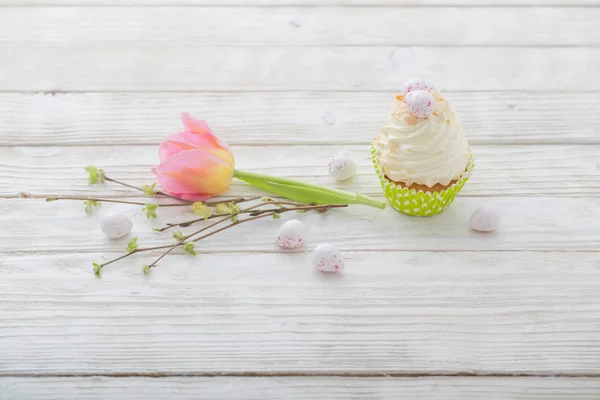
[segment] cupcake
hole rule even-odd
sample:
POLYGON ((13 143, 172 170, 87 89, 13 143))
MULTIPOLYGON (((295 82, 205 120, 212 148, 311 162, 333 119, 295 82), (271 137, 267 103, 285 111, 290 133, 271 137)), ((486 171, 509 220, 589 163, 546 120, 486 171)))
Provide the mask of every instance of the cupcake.
POLYGON ((444 211, 453 201, 468 179, 474 166, 469 146, 460 123, 449 103, 434 87, 420 80, 410 80, 403 85, 401 94, 397 95, 387 123, 383 126, 381 134, 374 139, 372 146, 373 162, 387 199, 392 206, 402 213, 413 216, 431 216, 444 211))

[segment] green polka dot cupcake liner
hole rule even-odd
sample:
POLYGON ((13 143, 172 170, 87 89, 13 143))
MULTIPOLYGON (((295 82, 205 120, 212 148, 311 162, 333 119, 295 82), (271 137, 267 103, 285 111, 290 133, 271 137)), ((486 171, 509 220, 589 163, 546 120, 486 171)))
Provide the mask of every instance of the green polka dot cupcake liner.
POLYGON ((472 156, 470 157, 467 169, 463 175, 456 183, 444 190, 439 192, 425 192, 399 186, 387 179, 384 174, 379 162, 379 152, 376 144, 372 144, 372 160, 386 198, 392 207, 404 214, 412 216, 426 217, 435 215, 441 213, 449 207, 468 180, 475 165, 472 156))

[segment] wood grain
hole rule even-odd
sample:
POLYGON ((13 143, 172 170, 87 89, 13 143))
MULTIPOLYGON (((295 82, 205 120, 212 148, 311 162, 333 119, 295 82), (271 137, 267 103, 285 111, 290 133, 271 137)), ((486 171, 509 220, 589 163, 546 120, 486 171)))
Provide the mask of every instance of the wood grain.
MULTIPOLYGON (((0 196, 15 197, 24 192, 36 196, 53 194, 70 195, 125 196, 140 196, 136 191, 115 184, 89 185, 84 167, 90 164, 104 169, 113 178, 140 186, 156 181, 150 169, 158 164, 157 146, 39 147, 0 147, 0 196)), ((600 145, 550 146, 545 145, 517 146, 479 145, 471 147, 477 166, 474 174, 460 196, 553 196, 600 197, 600 145)), ((237 167, 241 169, 293 178, 350 191, 357 191, 367 195, 382 196, 382 189, 373 169, 368 145, 323 145, 319 146, 234 146, 237 167), (357 176, 350 181, 340 182, 334 181, 328 174, 327 165, 331 157, 342 150, 347 151, 359 166, 357 176)), ((231 195, 261 194, 262 193, 235 179, 230 190, 231 195)))
MULTIPOLYGON (((97 145, 110 143, 129 144, 157 144, 166 134, 180 129, 179 112, 188 111, 198 118, 206 118, 214 131, 232 144, 368 144, 386 120, 395 92, 329 92, 169 93, 0 93, 0 145, 97 145)), ((600 115, 595 107, 600 98, 599 92, 547 94, 540 92, 449 92, 445 93, 459 114, 471 144, 600 144, 600 115)))
POLYGON ((147 277, 140 272, 141 260, 108 267, 101 280, 93 276, 90 261, 100 258, 100 254, 6 255, 0 273, 0 373, 5 374, 192 373, 354 373, 401 374, 488 373, 553 375, 600 373, 600 321, 597 317, 600 261, 598 253, 424 252, 346 252, 346 269, 341 275, 321 275, 310 266, 308 254, 279 252, 272 254, 221 254, 169 257, 147 277))
POLYGON ((440 89, 469 91, 532 90, 558 91, 562 90, 593 91, 600 90, 600 75, 595 73, 600 62, 600 48, 568 47, 521 48, 517 47, 404 47, 355 46, 329 47, 233 47, 205 46, 191 42, 186 44, 63 44, 22 44, 12 43, 0 45, 0 59, 11 59, 0 71, 0 91, 219 91, 358 90, 392 90, 399 87, 405 80, 418 74, 435 82, 440 89))
MULTIPOLYGON (((597 198, 512 197, 478 198, 460 197, 445 213, 429 218, 414 218, 401 215, 390 207, 384 210, 355 206, 342 210, 334 210, 324 215, 316 213, 288 214, 283 219, 299 219, 305 221, 311 231, 310 243, 331 242, 345 250, 398 251, 428 250, 435 251, 520 250, 571 250, 598 251, 600 210, 597 198), (493 204, 502 215, 502 229, 492 234, 482 234, 468 230, 468 220, 475 209, 487 204, 493 204)), ((177 206, 159 209, 159 220, 148 221, 141 211, 142 206, 105 204, 92 216, 86 216, 82 202, 68 201, 46 203, 41 199, 5 199, 0 202, 0 218, 3 228, 0 232, 0 252, 24 251, 29 252, 93 251, 122 252, 129 238, 111 241, 105 238, 99 228, 100 215, 110 212, 120 212, 132 216, 135 229, 130 236, 137 235, 141 246, 169 244, 170 234, 153 232, 150 228, 163 226, 167 222, 179 222, 192 219, 193 215, 177 206)), ((234 253, 240 251, 265 252, 278 251, 274 243, 277 228, 283 222, 261 219, 229 230, 207 240, 198 246, 198 252, 228 251, 234 253)), ((139 264, 154 258, 140 255, 139 264)), ((190 232, 200 229, 202 225, 186 228, 190 232)), ((107 254, 103 260, 108 261, 115 254, 107 254)))
POLYGON ((384 12, 378 7, 347 8, 343 7, 275 7, 161 7, 157 8, 141 7, 65 7, 45 8, 9 8, 0 13, 0 43, 38 43, 146 45, 155 44, 210 44, 214 46, 275 45, 287 46, 310 45, 389 45, 393 46, 442 45, 511 45, 524 46, 539 45, 550 46, 573 45, 579 46, 600 44, 600 30, 596 28, 600 13, 600 8, 520 8, 408 7, 391 7, 384 12))
POLYGON ((316 377, 294 378, 279 377, 263 378, 216 377, 206 378, 193 377, 147 378, 114 378, 95 377, 91 378, 0 378, 0 389, 7 400, 62 400, 66 398, 76 398, 80 400, 104 400, 108 398, 115 398, 168 400, 175 396, 179 400, 195 400, 201 392, 204 399, 219 400, 279 400, 283 399, 306 400, 324 399, 355 400, 411 400, 425 398, 432 400, 462 400, 466 398, 493 400, 596 400, 600 389, 599 380, 588 378, 503 378, 484 377, 479 378, 359 378, 316 377))

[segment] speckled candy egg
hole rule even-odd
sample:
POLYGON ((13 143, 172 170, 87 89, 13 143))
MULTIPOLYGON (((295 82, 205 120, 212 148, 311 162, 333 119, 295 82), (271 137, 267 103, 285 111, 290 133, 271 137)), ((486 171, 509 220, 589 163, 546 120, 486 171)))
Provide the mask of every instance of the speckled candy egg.
POLYGON ((334 244, 322 243, 317 246, 312 255, 313 265, 322 272, 337 272, 345 267, 344 262, 344 257, 334 244))
POLYGON ((402 95, 405 96, 410 92, 419 90, 423 90, 430 91, 434 89, 433 86, 430 85, 423 80, 421 79, 412 79, 407 81, 402 85, 401 90, 402 95))
POLYGON ((436 106, 436 102, 434 97, 429 91, 423 90, 416 90, 408 93, 405 98, 405 102, 410 113, 415 116, 419 118, 426 118, 430 116, 434 111, 436 106))
POLYGON ((343 181, 347 180, 351 178, 356 174, 357 166, 353 159, 349 155, 345 153, 340 153, 332 158, 329 163, 328 166, 329 173, 331 177, 338 181, 343 181))
POLYGON ((131 232, 133 225, 132 221, 128 216, 119 214, 110 214, 104 216, 101 221, 100 226, 102 230, 106 237, 113 239, 119 238, 124 236, 131 232))
POLYGON ((472 230, 484 232, 490 232, 494 231, 499 227, 500 223, 500 217, 498 211, 494 207, 487 205, 489 206, 484 206, 476 210, 472 215, 469 222, 469 225, 472 230))
POLYGON ((301 221, 295 220, 289 220, 284 223, 280 228, 278 232, 276 241, 277 245, 281 248, 288 249, 294 249, 298 248, 302 246, 306 240, 306 231, 304 225, 301 221))

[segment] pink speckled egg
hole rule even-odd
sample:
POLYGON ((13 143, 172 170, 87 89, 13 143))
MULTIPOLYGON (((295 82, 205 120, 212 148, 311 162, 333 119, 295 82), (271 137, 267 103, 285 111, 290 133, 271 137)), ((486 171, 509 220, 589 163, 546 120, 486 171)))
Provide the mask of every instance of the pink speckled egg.
POLYGON ((487 205, 477 209, 472 215, 469 222, 469 225, 472 230, 484 232, 490 232, 494 231, 499 228, 500 222, 500 218, 499 214, 495 208, 491 206, 487 205))
POLYGON ((345 267, 343 256, 336 246, 326 243, 322 243, 317 246, 312 255, 313 265, 322 272, 337 272, 341 270, 345 267))
POLYGON ((432 91, 435 88, 431 85, 430 85, 421 79, 412 79, 407 81, 402 85, 401 90, 402 95, 405 96, 410 92, 420 90, 432 91))
POLYGON ((329 173, 331 177, 338 181, 343 181, 347 180, 351 178, 356 174, 357 166, 355 162, 348 154, 344 153, 340 153, 332 158, 329 163, 328 166, 329 173))
POLYGON ((430 116, 434 111, 436 106, 436 102, 434 97, 429 91, 423 90, 416 90, 408 93, 405 98, 405 102, 410 113, 415 116, 419 118, 426 118, 430 116))
POLYGON ((280 228, 277 234, 276 244, 281 248, 286 249, 294 249, 298 248, 302 246, 306 240, 306 231, 304 225, 301 221, 295 220, 289 220, 284 223, 280 228))

